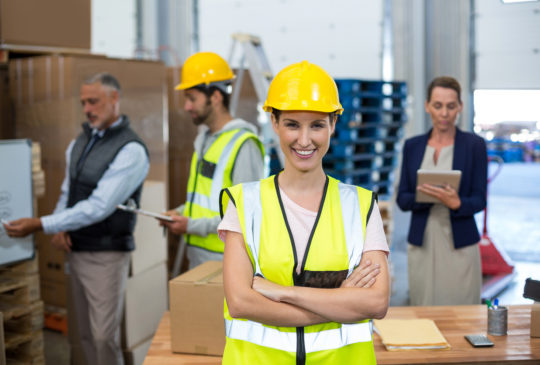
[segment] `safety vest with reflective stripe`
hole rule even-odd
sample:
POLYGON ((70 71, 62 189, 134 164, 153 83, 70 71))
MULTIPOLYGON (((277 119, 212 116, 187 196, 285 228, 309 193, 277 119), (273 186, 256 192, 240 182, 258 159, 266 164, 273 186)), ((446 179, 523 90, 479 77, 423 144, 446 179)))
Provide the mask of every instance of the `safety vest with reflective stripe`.
MULTIPOLYGON (((366 224, 374 204, 374 193, 362 188, 342 183, 328 176, 319 210, 307 246, 300 275, 295 270, 298 260, 294 244, 280 194, 276 175, 260 181, 238 185, 224 190, 220 198, 222 212, 231 200, 236 206, 247 250, 252 263, 254 272, 273 282, 286 286, 339 287, 344 278, 350 275, 361 260, 366 224)), ((232 318, 225 302, 226 345, 222 364, 342 364, 349 363, 376 364, 372 341, 372 326, 369 320, 348 324, 331 322, 303 327, 275 327, 244 319, 232 318)))
MULTIPOLYGON (((264 154, 264 148, 256 135, 246 129, 234 129, 220 134, 201 159, 196 150, 194 151, 191 163, 189 180, 187 186, 187 195, 184 215, 192 219, 205 218, 211 218, 219 216, 219 195, 221 190, 232 185, 232 171, 239 150, 246 140, 251 139, 259 146, 262 158, 264 154)), ((224 244, 218 237, 217 232, 209 234, 206 237, 186 234, 185 238, 188 244, 200 247, 210 251, 219 252, 224 252, 224 244)))

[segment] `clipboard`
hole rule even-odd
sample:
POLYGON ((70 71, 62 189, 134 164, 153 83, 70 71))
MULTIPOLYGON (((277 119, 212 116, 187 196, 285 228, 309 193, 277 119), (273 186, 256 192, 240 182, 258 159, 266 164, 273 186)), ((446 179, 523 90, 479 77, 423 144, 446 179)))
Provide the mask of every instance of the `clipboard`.
MULTIPOLYGON (((455 190, 458 191, 460 183, 461 175, 461 170, 425 170, 419 169, 417 172, 417 186, 424 184, 429 184, 442 187, 448 184, 455 190)), ((416 190, 416 202, 423 203, 440 203, 439 199, 416 190)))
POLYGON ((120 204, 116 206, 119 209, 125 211, 143 215, 171 222, 175 221, 172 218, 172 217, 152 212, 144 210, 134 207, 126 205, 120 204))

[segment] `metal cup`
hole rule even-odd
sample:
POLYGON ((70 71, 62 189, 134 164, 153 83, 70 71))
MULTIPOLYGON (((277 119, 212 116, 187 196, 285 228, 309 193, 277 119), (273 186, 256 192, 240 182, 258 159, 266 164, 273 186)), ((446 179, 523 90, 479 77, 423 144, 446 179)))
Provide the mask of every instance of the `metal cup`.
POLYGON ((500 307, 494 308, 488 308, 488 334, 498 336, 502 336, 507 334, 508 311, 506 307, 500 307))

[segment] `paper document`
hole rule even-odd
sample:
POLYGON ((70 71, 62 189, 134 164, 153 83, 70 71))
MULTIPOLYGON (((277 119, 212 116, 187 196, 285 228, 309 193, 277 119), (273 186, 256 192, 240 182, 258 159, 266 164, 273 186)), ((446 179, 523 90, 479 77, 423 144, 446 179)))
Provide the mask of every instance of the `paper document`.
POLYGON ((126 211, 144 215, 171 222, 173 221, 172 217, 148 211, 147 211, 134 207, 126 205, 120 204, 116 206, 118 207, 116 208, 126 211))
POLYGON ((435 324, 433 320, 427 319, 385 319, 383 320, 374 320, 375 329, 381 338, 383 343, 388 351, 392 351, 420 349, 449 349, 450 346, 435 324))

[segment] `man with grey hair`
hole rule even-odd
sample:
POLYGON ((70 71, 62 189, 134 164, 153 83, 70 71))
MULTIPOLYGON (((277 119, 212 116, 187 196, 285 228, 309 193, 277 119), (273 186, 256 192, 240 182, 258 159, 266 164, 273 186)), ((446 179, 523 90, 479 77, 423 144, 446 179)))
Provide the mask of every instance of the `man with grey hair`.
POLYGON ((53 214, 37 218, 21 218, 3 226, 11 237, 22 237, 39 230, 53 235, 51 242, 56 248, 67 251, 73 298, 81 343, 88 364, 124 364, 120 341, 120 330, 124 294, 128 273, 130 253, 134 248, 133 234, 135 223, 135 214, 117 210, 116 206, 131 199, 139 203, 143 182, 149 170, 149 157, 145 144, 130 127, 128 117, 119 113, 120 86, 115 77, 106 73, 100 73, 85 81, 80 90, 80 99, 87 121, 82 125, 83 131, 69 146, 66 152, 66 172, 57 206, 53 214))

